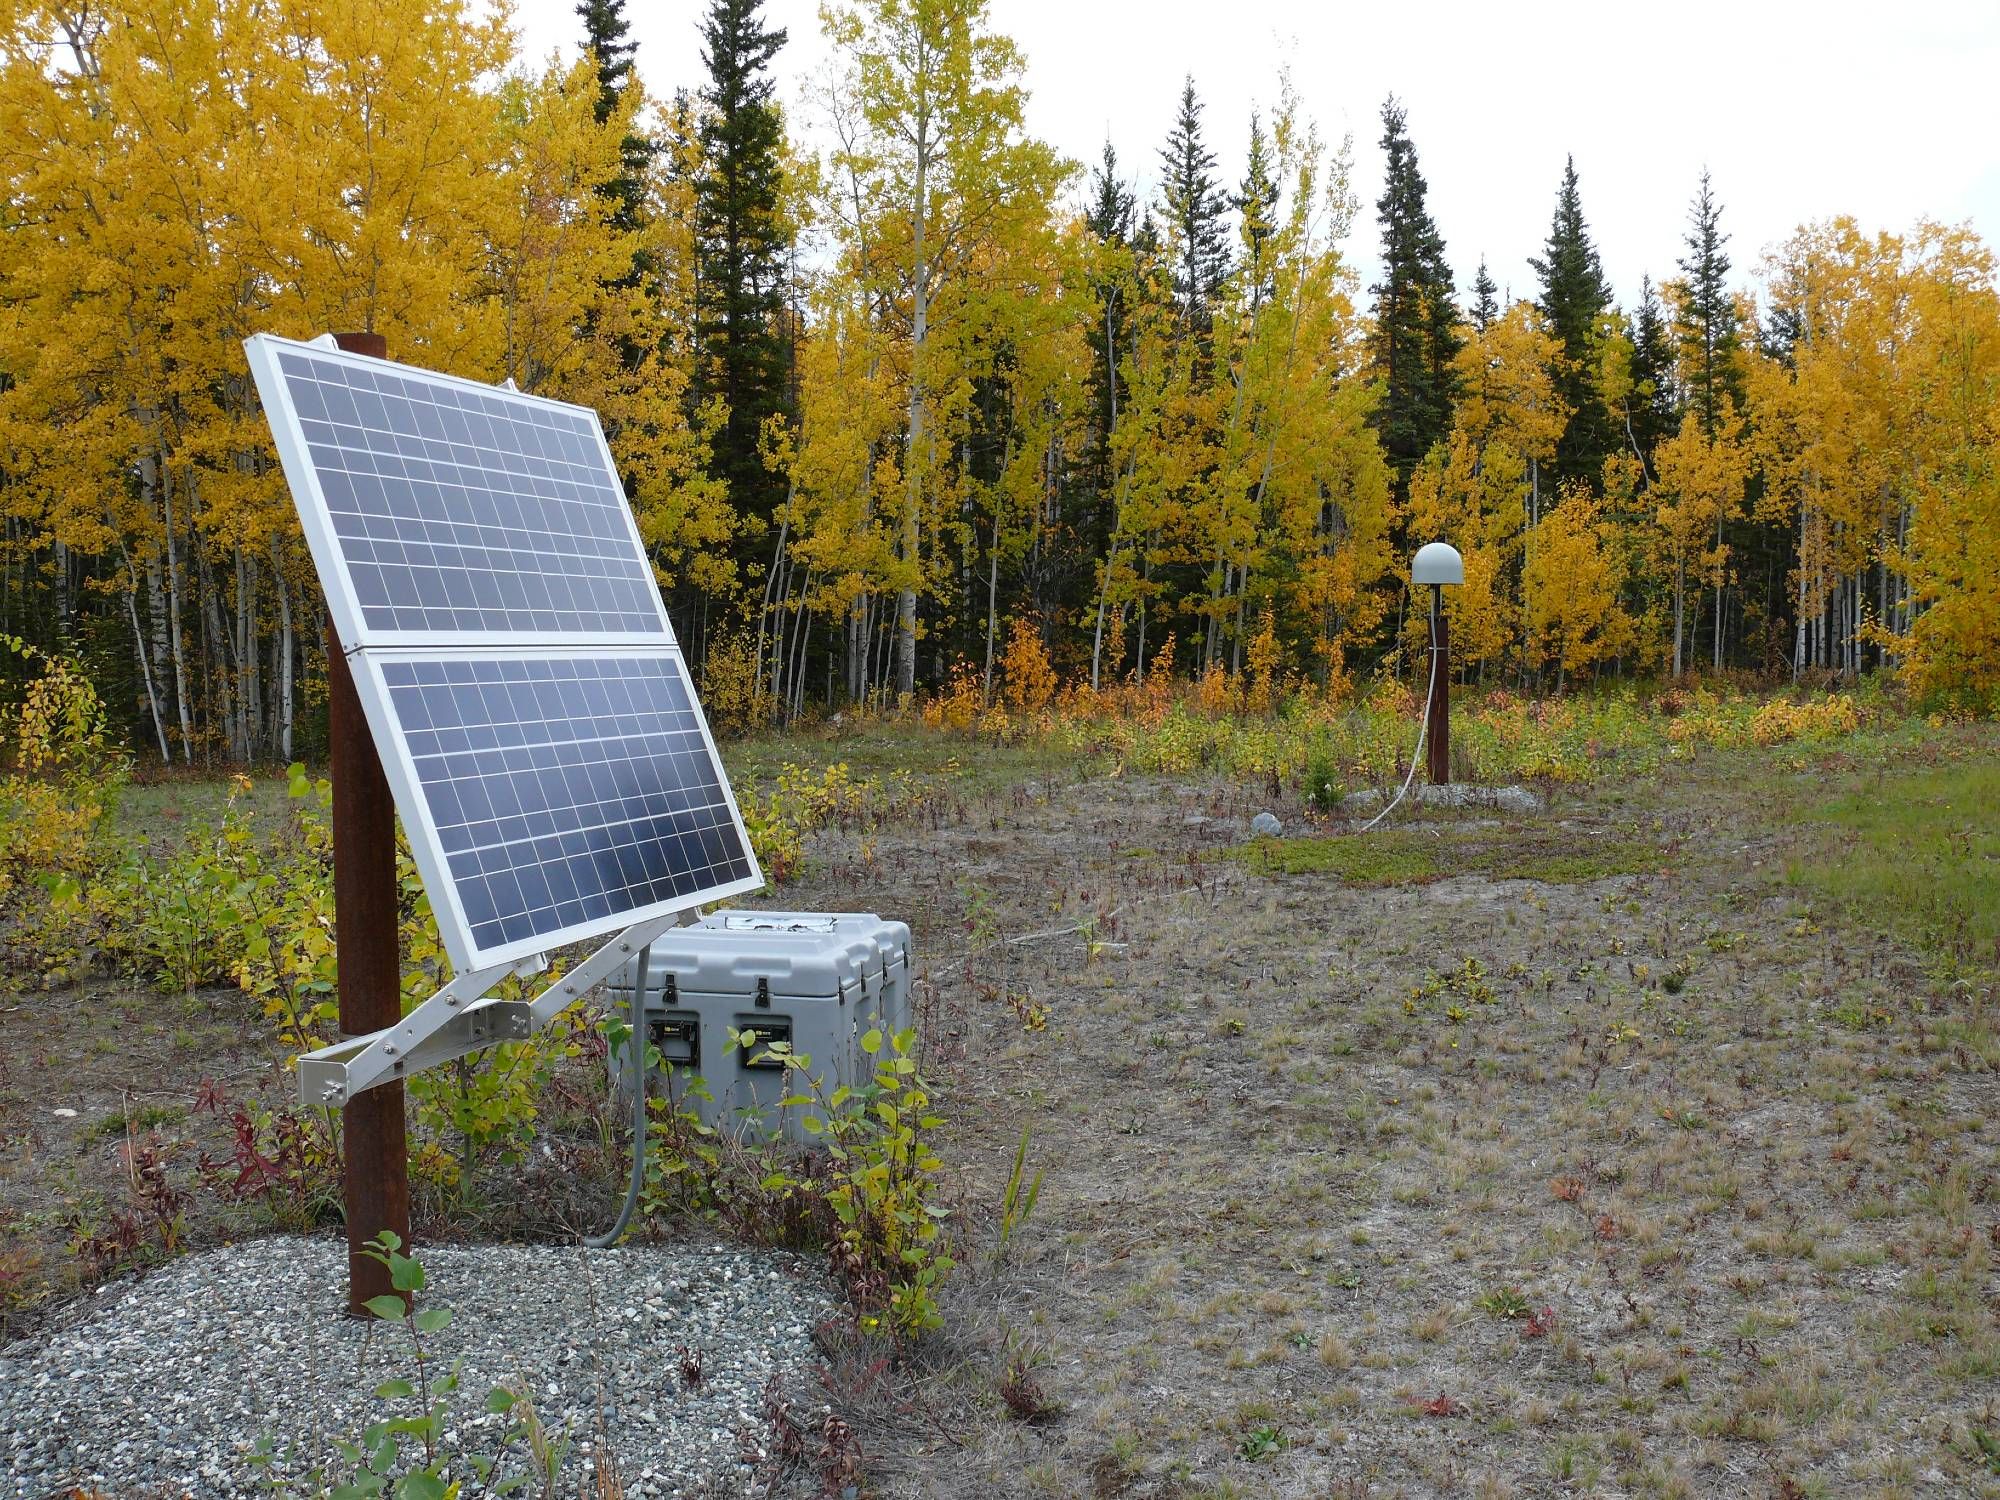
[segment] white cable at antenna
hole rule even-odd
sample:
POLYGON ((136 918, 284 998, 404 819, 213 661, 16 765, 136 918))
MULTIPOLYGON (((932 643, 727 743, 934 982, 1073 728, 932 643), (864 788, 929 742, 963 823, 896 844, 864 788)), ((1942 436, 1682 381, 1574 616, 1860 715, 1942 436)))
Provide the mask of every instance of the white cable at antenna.
MULTIPOLYGON (((1413 782, 1418 766, 1422 761, 1429 716, 1427 711, 1420 718, 1419 734, 1405 781, 1393 800, 1361 828, 1363 832, 1371 831, 1405 799, 1413 782)), ((1429 681, 1424 701, 1427 707, 1435 687, 1439 653, 1436 644, 1435 629, 1433 629, 1432 642, 1429 648, 1431 661, 1429 681)))

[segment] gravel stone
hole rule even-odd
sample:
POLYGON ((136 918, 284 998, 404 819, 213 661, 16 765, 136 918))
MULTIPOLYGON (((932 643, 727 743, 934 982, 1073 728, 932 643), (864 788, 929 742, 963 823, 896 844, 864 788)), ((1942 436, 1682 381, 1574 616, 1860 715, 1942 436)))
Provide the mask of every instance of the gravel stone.
MULTIPOLYGON (((331 1439, 357 1439, 370 1421, 417 1414, 415 1400, 383 1403, 370 1394, 385 1379, 416 1377, 406 1330, 344 1318, 345 1241, 274 1236, 179 1259, 54 1331, 0 1349, 0 1495, 32 1500, 76 1486, 116 1495, 237 1496, 269 1493, 274 1477, 310 1494, 344 1478, 331 1439), (275 1457, 268 1473, 251 1461, 258 1439, 268 1439, 275 1457)), ((417 1305, 453 1309, 451 1325, 425 1339, 433 1377, 460 1366, 444 1424, 454 1452, 493 1455, 508 1419, 485 1412, 486 1393, 502 1381, 530 1383, 543 1426, 572 1440, 564 1490, 590 1465, 602 1399, 605 1432, 628 1495, 663 1497, 747 1493, 752 1475, 738 1434, 763 1442, 762 1396, 768 1380, 795 1381, 812 1356, 812 1330, 835 1309, 824 1274, 797 1257, 728 1248, 419 1247, 429 1285, 417 1305), (697 1390, 683 1389, 680 1346, 699 1352, 703 1377, 697 1390)), ((522 1471, 518 1445, 495 1478, 522 1471)), ((483 1493, 467 1467, 465 1494, 483 1493)))
POLYGON ((1260 811, 1252 820, 1250 826, 1252 834, 1256 836, 1276 836, 1282 832, 1282 823, 1275 815, 1268 811, 1260 811))

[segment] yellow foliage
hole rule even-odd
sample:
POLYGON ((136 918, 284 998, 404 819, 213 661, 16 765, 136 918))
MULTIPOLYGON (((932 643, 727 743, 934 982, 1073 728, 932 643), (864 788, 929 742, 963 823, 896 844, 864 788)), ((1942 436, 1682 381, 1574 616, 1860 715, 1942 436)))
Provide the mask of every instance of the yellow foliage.
POLYGON ((771 694, 759 686, 755 643, 746 635, 739 632, 722 635, 709 642, 701 685, 701 701, 711 728, 716 735, 743 733, 769 722, 772 706, 771 694))
POLYGON ((1454 365, 1464 393, 1457 414, 1457 429, 1480 455, 1497 444, 1523 461, 1534 459, 1546 465, 1553 457, 1570 415, 1555 386, 1554 373, 1562 359, 1561 344, 1548 330, 1542 314, 1531 302, 1516 301, 1483 332, 1468 338, 1454 365))
POLYGON ((1716 589, 1728 581, 1729 548, 1722 538, 1724 526, 1740 512, 1751 461, 1741 422, 1725 397, 1713 437, 1705 432, 1696 412, 1686 414, 1677 433, 1660 444, 1656 453, 1655 513, 1656 545, 1670 575, 1673 604, 1673 673, 1677 678, 1685 667, 1686 597, 1690 579, 1716 589))
POLYGON ((1750 734, 1758 745, 1768 746, 1800 739, 1819 739, 1853 732, 1861 726, 1860 714, 1853 697, 1831 695, 1824 698, 1795 702, 1774 699, 1758 710, 1751 720, 1750 734))
POLYGON ((1237 700, 1236 686, 1220 662, 1212 662, 1195 680, 1195 703, 1204 714, 1215 715, 1229 713, 1237 700))
POLYGON ((1601 519, 1599 504, 1581 487, 1567 492, 1535 528, 1522 583, 1530 661, 1539 664, 1554 662, 1560 683, 1569 674, 1613 657, 1633 644, 1633 622, 1620 603, 1625 577, 1616 528, 1601 519))
POLYGON ((1266 608, 1262 615, 1261 628, 1250 644, 1248 653, 1249 683, 1245 693, 1246 708, 1252 713, 1268 714, 1274 706, 1274 681, 1280 655, 1274 610, 1266 608))
POLYGON ((1120 698, 1120 706, 1142 722, 1156 724, 1162 719, 1173 700, 1176 689, 1174 666, 1177 644, 1175 635, 1170 633, 1147 664, 1146 676, 1143 681, 1132 680, 1120 698))
POLYGON ((106 811, 107 795, 115 796, 125 774, 122 761, 107 753, 104 743, 104 711, 98 696, 74 660, 42 652, 15 637, 0 635, 0 646, 40 666, 40 673, 30 681, 20 705, 0 716, 0 750, 12 766, 0 775, 0 891, 21 871, 81 870, 97 859, 94 836, 106 811))
POLYGON ((922 720, 928 727, 956 732, 966 732, 978 721, 982 708, 982 695, 979 676, 968 663, 961 661, 952 671, 943 688, 929 697, 923 705, 921 712, 922 720))
POLYGON ((1057 680, 1040 632, 1025 619, 1015 619, 1001 662, 1003 697, 1008 707, 1019 713, 1035 713, 1046 707, 1055 694, 1057 680))
POLYGON ((66 657, 50 657, 14 637, 0 638, 18 654, 42 664, 41 674, 30 682, 21 704, 8 716, 0 717, 0 745, 11 739, 13 760, 20 769, 31 771, 72 767, 97 757, 103 752, 104 712, 100 699, 77 663, 66 657))

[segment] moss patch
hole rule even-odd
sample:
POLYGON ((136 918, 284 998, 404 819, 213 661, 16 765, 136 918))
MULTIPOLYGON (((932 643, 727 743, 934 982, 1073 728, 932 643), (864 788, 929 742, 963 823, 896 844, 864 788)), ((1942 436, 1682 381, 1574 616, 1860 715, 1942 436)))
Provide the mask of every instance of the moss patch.
POLYGON ((1230 857, 1242 859, 1251 870, 1260 875, 1331 875, 1350 885, 1377 886, 1412 884, 1441 878, 1449 872, 1440 862, 1450 846, 1430 835, 1393 831, 1385 834, 1287 838, 1261 837, 1231 850, 1230 857))
POLYGON ((1257 839, 1229 851, 1252 871, 1265 876, 1308 875, 1331 876, 1349 885, 1374 887, 1420 884, 1452 876, 1481 875, 1491 879, 1521 879, 1553 884, 1575 884, 1659 869, 1665 852, 1657 845, 1631 839, 1557 835, 1548 830, 1534 830, 1526 836, 1480 837, 1397 830, 1383 833, 1257 839))

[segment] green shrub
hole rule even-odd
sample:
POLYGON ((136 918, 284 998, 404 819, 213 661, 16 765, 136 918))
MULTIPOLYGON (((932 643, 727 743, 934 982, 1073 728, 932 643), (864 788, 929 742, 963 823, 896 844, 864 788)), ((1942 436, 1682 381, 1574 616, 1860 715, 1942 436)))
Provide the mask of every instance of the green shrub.
POLYGON ((1303 776, 1304 799, 1308 809, 1321 814, 1329 814, 1337 810, 1346 794, 1342 766, 1330 745, 1315 741, 1307 750, 1303 776))
MULTIPOLYGON (((942 1121, 933 1111, 930 1087, 916 1068, 914 1029, 891 1035, 873 1029, 859 1040, 873 1067, 862 1087, 825 1089, 812 1073, 812 1059, 781 1044, 764 1045, 752 1031, 732 1032, 728 1050, 752 1049, 757 1060, 781 1063, 791 1080, 781 1107, 811 1110, 803 1122, 822 1150, 802 1152, 778 1143, 753 1144, 704 1124, 689 1099, 709 1096, 699 1077, 687 1080, 680 1098, 655 1104, 643 1206, 648 1215, 689 1215, 721 1223, 745 1238, 770 1243, 824 1248, 864 1330, 904 1338, 939 1326, 936 1288, 955 1263, 944 1231, 948 1214, 940 1198, 942 1164, 929 1142, 942 1121)), ((1013 1223, 1027 1218, 1040 1175, 1025 1200, 1016 1195, 1013 1223)), ((615 1049, 628 1035, 621 1022, 607 1027, 615 1049)))

